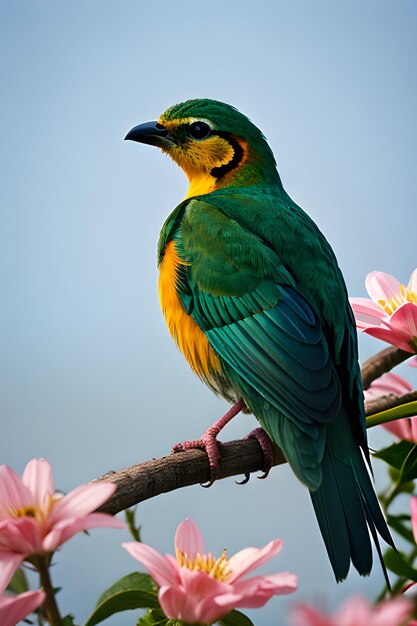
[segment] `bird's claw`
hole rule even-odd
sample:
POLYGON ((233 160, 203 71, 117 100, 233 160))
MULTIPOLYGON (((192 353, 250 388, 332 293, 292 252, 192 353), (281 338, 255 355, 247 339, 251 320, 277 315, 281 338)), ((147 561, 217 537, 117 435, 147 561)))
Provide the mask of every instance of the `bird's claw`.
POLYGON ((253 437, 256 439, 262 450, 264 463, 262 469, 263 474, 257 477, 260 479, 266 479, 273 465, 274 459, 274 448, 273 443, 266 431, 259 427, 249 433, 245 438, 253 437))
POLYGON ((263 480, 267 478, 270 472, 271 467, 266 470, 263 470, 263 471, 262 475, 256 477, 259 479, 263 480))
POLYGON ((200 449, 205 451, 209 462, 210 476, 209 480, 200 484, 205 488, 210 488, 216 479, 215 474, 218 467, 221 456, 220 451, 220 443, 213 434, 206 432, 200 439, 196 440, 186 441, 182 443, 175 444, 172 448, 172 454, 190 449, 200 449))
POLYGON ((248 483, 250 479, 250 473, 248 472, 246 472, 243 480, 239 481, 235 480, 236 484, 240 485, 244 485, 248 483))

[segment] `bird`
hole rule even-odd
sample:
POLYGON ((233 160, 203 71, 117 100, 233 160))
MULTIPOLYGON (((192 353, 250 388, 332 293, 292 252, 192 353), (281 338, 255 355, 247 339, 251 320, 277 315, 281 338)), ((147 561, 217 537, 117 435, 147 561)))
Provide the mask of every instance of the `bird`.
POLYGON ((346 579, 352 563, 361 576, 371 573, 373 536, 386 578, 378 536, 393 547, 393 542, 374 489, 367 440, 362 383, 354 317, 349 304, 345 282, 330 244, 311 218, 291 198, 284 189, 271 148, 259 128, 233 106, 213 99, 191 99, 168 108, 157 120, 137 125, 128 132, 125 139, 158 147, 178 164, 189 180, 188 193, 167 218, 161 230, 158 247, 159 297, 170 333, 194 372, 216 393, 234 405, 201 439, 176 448, 205 447, 213 471, 221 458, 216 435, 229 420, 242 410, 253 413, 261 426, 255 434, 268 455, 265 437, 278 445, 297 478, 308 488, 336 582, 346 579))

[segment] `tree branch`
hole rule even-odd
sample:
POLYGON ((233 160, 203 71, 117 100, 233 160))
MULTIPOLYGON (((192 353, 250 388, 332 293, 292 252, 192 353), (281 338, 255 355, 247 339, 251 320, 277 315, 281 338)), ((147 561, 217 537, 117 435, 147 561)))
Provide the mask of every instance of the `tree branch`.
POLYGON ((364 390, 368 389, 372 382, 404 361, 413 356, 413 354, 391 346, 381 351, 367 360, 362 366, 361 370, 364 390))
MULTIPOLYGON (((205 452, 197 449, 191 449, 157 459, 152 460, 115 472, 111 472, 98 479, 115 483, 118 487, 114 495, 98 510, 114 514, 138 503, 164 493, 188 486, 207 483, 210 479, 209 463, 205 452)), ((254 472, 262 469, 264 461, 260 446, 254 438, 229 442, 221 446, 221 459, 216 474, 216 479, 242 475, 254 472)), ((287 462, 279 448, 275 447, 273 465, 277 465, 287 462)))
POLYGON ((365 412, 368 417, 375 414, 407 403, 412 402, 417 400, 417 391, 413 391, 400 397, 393 394, 378 397, 374 399, 365 402, 365 412))
MULTIPOLYGON (((115 514, 138 503, 164 493, 188 486, 207 483, 210 479, 210 472, 206 452, 196 449, 191 449, 141 463, 125 469, 108 473, 96 480, 111 482, 117 484, 117 491, 98 511, 115 514)), ((215 476, 216 480, 232 476, 244 475, 262 470, 264 460, 259 444, 254 438, 234 441, 221 445, 221 459, 215 476)), ((368 388, 372 381, 413 355, 398 349, 390 347, 378 353, 365 362, 362 368, 364 388, 368 388)), ((378 398, 366 402, 365 411, 367 416, 417 399, 417 390, 401 397, 391 395, 378 398)), ((279 448, 275 446, 273 466, 287 462, 279 448)))

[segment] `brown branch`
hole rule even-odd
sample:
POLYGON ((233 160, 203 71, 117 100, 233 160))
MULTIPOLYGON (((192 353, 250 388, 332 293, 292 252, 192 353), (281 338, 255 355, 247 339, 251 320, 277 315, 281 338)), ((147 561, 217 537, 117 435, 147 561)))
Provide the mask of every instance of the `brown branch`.
POLYGON ((397 396, 393 394, 378 397, 374 399, 365 402, 365 412, 367 416, 370 416, 383 411, 417 400, 417 391, 413 391, 402 396, 397 396))
POLYGON ((368 389, 372 382, 404 361, 413 356, 413 354, 394 347, 388 347, 370 358, 362 365, 361 370, 364 390, 368 389))
MULTIPOLYGON (((157 459, 150 460, 128 468, 106 474, 96 480, 112 482, 118 486, 115 493, 98 511, 114 514, 150 498, 184 487, 207 482, 210 478, 209 465, 205 451, 191 449, 157 459)), ((243 476, 263 469, 263 456, 259 445, 254 438, 249 439, 229 442, 221 445, 221 460, 215 476, 216 480, 232 476, 243 476)), ((364 387, 368 388, 371 382, 412 355, 395 348, 387 348, 365 362, 362 368, 364 387)), ((385 396, 366 402, 365 409, 367 416, 417 399, 417 391, 398 397, 393 395, 385 396)), ((279 448, 275 446, 274 465, 284 464, 286 460, 279 448)))
MULTIPOLYGON (((116 472, 111 472, 98 479, 115 483, 118 487, 115 493, 98 511, 114 514, 143 501, 164 493, 188 486, 207 483, 210 478, 209 465, 205 451, 195 449, 191 449, 158 459, 154 459, 116 472)), ((221 459, 216 474, 216 479, 234 476, 245 475, 262 469, 264 461, 260 446, 254 438, 229 442, 221 446, 221 459)), ((274 466, 287 462, 277 446, 274 452, 274 466)))

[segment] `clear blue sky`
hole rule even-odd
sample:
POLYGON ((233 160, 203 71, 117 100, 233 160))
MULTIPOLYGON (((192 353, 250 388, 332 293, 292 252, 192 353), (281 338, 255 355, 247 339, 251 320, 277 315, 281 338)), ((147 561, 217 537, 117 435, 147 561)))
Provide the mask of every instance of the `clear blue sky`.
MULTIPOLYGON (((286 190, 315 219, 334 247, 351 295, 364 295, 364 277, 372 269, 388 270, 405 282, 416 265, 416 215, 417 5, 414 0, 324 1, 213 1, 209 3, 89 0, 69 2, 6 0, 0 4, 0 76, 1 80, 0 153, 1 358, 0 397, 2 421, 1 460, 20 472, 31 457, 45 456, 53 464, 58 488, 66 491, 107 471, 166 454, 173 443, 197 436, 227 408, 195 378, 170 340, 161 315, 157 297, 156 244, 161 223, 186 192, 186 181, 179 169, 155 149, 123 141, 124 134, 135 124, 154 119, 170 105, 188 98, 209 97, 233 103, 263 129, 275 153, 286 190)), ((227 546, 230 554, 242 547, 284 537, 285 549, 268 570, 288 569, 300 575, 298 595, 277 599, 252 615, 257 625, 284 624, 285 607, 297 600, 316 600, 331 607, 355 591, 374 597, 383 582, 377 565, 371 577, 363 580, 352 573, 344 584, 335 586, 307 493, 286 467, 280 467, 265 482, 253 478, 247 487, 238 487, 231 478, 204 490, 196 486, 140 505, 143 539, 161 550, 170 551, 175 527, 186 515, 200 523, 213 552, 227 546)), ((74 611, 80 624, 90 612, 99 592, 136 565, 118 545, 127 536, 122 532, 93 531, 90 537, 80 537, 61 549, 53 572, 63 611, 74 611)), ((246 434, 255 422, 243 416, 223 436, 231 439, 246 434)), ((360 339, 364 357, 384 346, 377 341, 360 339)), ((124 626, 134 623, 133 614, 108 622, 124 626)), ((381 434, 372 433, 373 446, 388 440, 381 434)))

